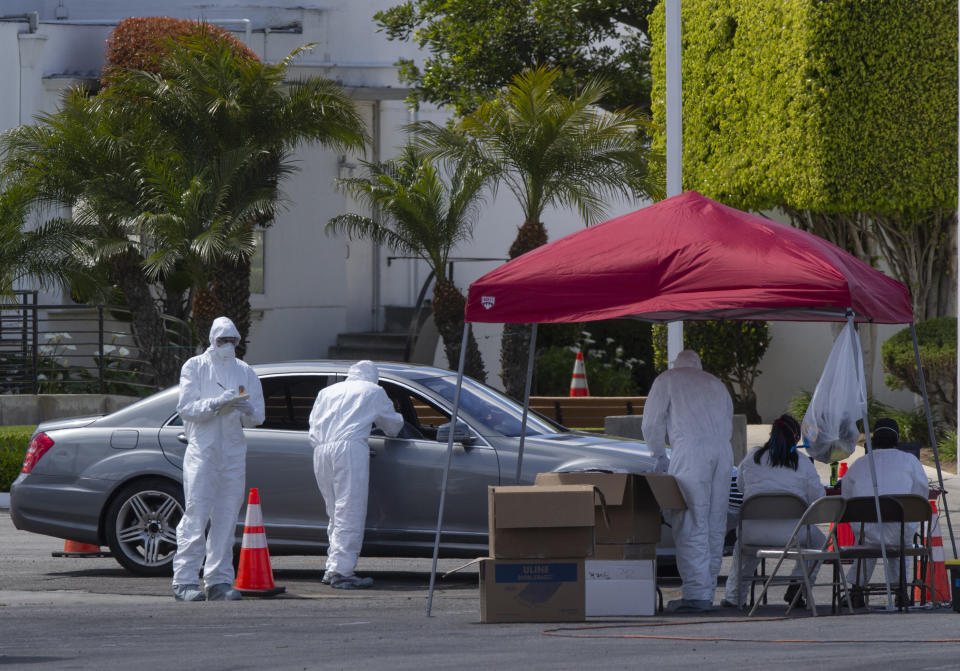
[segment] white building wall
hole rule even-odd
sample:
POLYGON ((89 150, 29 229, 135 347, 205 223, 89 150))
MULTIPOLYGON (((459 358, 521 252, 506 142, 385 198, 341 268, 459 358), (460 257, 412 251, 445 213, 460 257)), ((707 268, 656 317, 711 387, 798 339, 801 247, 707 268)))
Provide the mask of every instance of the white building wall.
MULTIPOLYGON (((387 258, 398 254, 365 241, 350 241, 324 233, 329 218, 357 207, 335 189, 333 180, 361 160, 388 159, 404 141, 403 126, 415 118, 443 123, 448 113, 426 106, 414 114, 405 104, 394 61, 418 54, 411 44, 388 41, 371 20, 375 11, 395 5, 397 0, 307 0, 264 3, 229 0, 165 0, 160 11, 155 0, 62 0, 14 0, 2 0, 2 14, 38 11, 41 21, 36 34, 27 33, 27 22, 0 22, 0 85, 6 94, 0 102, 0 130, 29 122, 35 113, 55 110, 62 90, 86 76, 97 76, 103 63, 104 41, 115 23, 127 16, 163 15, 210 20, 232 30, 265 60, 276 61, 303 44, 313 41, 314 47, 295 61, 290 77, 323 75, 342 83, 356 102, 377 144, 364 155, 345 155, 317 148, 302 148, 294 155, 299 169, 282 187, 290 206, 265 233, 264 293, 251 296, 255 312, 248 357, 252 362, 325 357, 338 332, 374 330, 382 323, 383 305, 412 305, 429 271, 424 262, 396 259, 387 266, 387 258), (250 34, 246 29, 237 19, 249 19, 250 34)), ((797 389, 813 390, 834 337, 829 324, 773 324, 773 339, 757 386, 760 412, 767 421, 779 414, 797 389)), ((523 217, 511 193, 505 189, 483 209, 472 242, 457 249, 453 256, 504 259, 523 217)), ((492 384, 498 386, 500 326, 481 324, 474 327, 492 384)), ((573 212, 550 210, 542 216, 552 241, 583 226, 573 212)), ((471 281, 499 265, 499 261, 455 261, 454 279, 465 293, 471 281)), ((907 408, 913 405, 912 394, 888 392, 883 386, 878 353, 873 394, 882 400, 907 408)), ((637 209, 646 203, 613 203, 608 213, 611 217, 637 209)), ((60 292, 47 292, 40 302, 66 302, 60 292)), ((880 327, 881 341, 898 327, 880 327)), ((436 363, 446 365, 442 350, 438 347, 436 363)))

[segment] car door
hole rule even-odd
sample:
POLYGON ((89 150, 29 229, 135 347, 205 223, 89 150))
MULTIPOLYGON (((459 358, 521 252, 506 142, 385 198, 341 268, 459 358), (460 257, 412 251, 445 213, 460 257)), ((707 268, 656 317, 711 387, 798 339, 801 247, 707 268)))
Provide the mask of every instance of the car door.
MULTIPOLYGON (((413 543, 432 543, 436 525, 442 477, 446 461, 447 443, 436 440, 438 426, 449 421, 449 414, 420 392, 397 381, 381 380, 381 384, 405 419, 405 427, 396 439, 374 434, 370 437, 371 457, 370 495, 367 522, 371 540, 389 542, 402 537, 413 543)), ((455 444, 449 476, 444 519, 445 541, 475 543, 487 533, 487 486, 499 484, 499 465, 496 451, 478 435, 474 445, 455 444)))
POLYGON ((318 392, 343 378, 333 373, 291 374, 261 377, 265 404, 265 422, 259 426, 245 431, 247 442, 247 487, 258 487, 267 539, 316 542, 325 540, 327 519, 323 501, 317 485, 313 469, 313 450, 308 440, 309 415, 318 392))

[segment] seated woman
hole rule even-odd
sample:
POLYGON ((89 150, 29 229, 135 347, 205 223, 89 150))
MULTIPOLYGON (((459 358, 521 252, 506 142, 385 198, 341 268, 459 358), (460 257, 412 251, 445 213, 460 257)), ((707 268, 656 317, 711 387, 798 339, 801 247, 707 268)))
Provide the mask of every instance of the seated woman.
MULTIPOLYGON (((738 467, 738 485, 745 499, 757 494, 794 494, 809 504, 826 494, 811 459, 800 457, 796 451, 800 435, 800 426, 792 416, 784 414, 774 422, 769 439, 765 445, 751 451, 738 467)), ((757 545, 782 546, 788 541, 796 525, 796 521, 783 520, 743 521, 744 543, 757 545)), ((741 539, 737 539, 733 555, 732 568, 727 580, 723 606, 737 607, 745 603, 749 582, 741 580, 735 568, 740 565, 740 553, 741 539)), ((743 557, 743 576, 753 575, 759 561, 756 557, 743 557)), ((818 528, 811 526, 811 540, 814 545, 822 544, 826 539, 818 528)), ((790 585, 784 598, 789 604, 802 584, 798 580, 790 585)), ((792 575, 800 578, 802 569, 798 561, 792 575)))

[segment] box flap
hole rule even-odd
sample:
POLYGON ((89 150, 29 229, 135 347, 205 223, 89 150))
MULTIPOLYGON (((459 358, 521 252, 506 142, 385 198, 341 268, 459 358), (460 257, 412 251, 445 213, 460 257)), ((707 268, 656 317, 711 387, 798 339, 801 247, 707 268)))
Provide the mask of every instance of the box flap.
POLYGON ((492 520, 495 528, 529 528, 594 526, 594 487, 590 485, 556 485, 543 487, 527 486, 499 486, 490 488, 492 520))
POLYGON ((655 499, 662 509, 673 509, 682 510, 687 508, 683 495, 674 477, 668 474, 654 473, 645 473, 639 475, 647 484, 655 499))
MULTIPOLYGON (((621 473, 609 473, 581 471, 579 472, 561 472, 539 473, 536 477, 535 483, 537 487, 556 485, 576 485, 587 484, 595 486, 601 491, 607 506, 618 506, 623 504, 629 474, 621 473)), ((599 498, 595 505, 600 505, 599 498)))

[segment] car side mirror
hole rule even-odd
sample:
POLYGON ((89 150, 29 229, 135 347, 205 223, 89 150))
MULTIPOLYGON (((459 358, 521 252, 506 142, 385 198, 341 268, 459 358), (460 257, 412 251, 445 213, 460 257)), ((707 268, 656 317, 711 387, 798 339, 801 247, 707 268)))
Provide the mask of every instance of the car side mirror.
MULTIPOLYGON (((472 445, 477 442, 478 438, 464 422, 458 421, 453 436, 453 441, 468 446, 472 445)), ((444 443, 449 442, 451 423, 449 422, 439 426, 437 429, 436 440, 444 443)))

